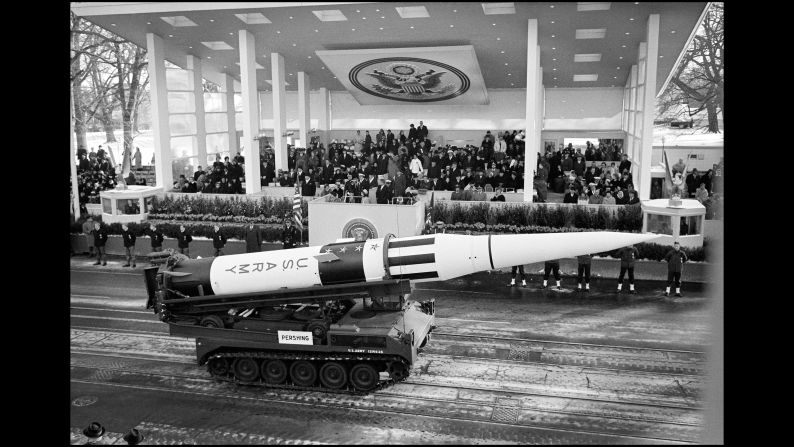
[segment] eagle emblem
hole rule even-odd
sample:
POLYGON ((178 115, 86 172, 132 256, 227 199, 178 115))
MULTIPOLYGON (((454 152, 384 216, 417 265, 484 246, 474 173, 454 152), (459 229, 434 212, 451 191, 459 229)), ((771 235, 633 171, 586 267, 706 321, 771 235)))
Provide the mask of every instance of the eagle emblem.
POLYGON ((429 94, 443 94, 455 88, 450 84, 441 85, 441 77, 448 72, 444 71, 438 72, 431 68, 423 74, 417 74, 418 70, 417 67, 410 64, 401 63, 391 65, 386 69, 392 73, 387 73, 376 69, 369 73, 365 73, 379 82, 371 85, 374 90, 382 94, 399 95, 409 97, 423 96, 429 94))

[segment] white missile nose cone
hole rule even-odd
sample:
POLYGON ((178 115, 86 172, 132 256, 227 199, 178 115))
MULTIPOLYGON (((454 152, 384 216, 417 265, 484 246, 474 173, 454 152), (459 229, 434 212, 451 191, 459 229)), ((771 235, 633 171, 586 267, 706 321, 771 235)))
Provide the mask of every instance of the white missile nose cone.
POLYGON ((202 257, 201 256, 197 256, 196 260, 197 259, 202 259, 202 257))
POLYGON ((660 237, 656 234, 648 233, 592 232, 549 233, 506 235, 491 235, 491 252, 494 268, 501 268, 563 258, 569 258, 587 254, 597 254, 644 242, 650 242, 660 237))

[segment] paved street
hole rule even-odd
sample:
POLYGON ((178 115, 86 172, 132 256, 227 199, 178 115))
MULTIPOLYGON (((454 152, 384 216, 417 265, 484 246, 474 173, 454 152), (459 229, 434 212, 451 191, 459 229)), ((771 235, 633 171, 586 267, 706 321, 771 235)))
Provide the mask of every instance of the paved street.
POLYGON ((144 309, 146 298, 141 268, 95 270, 73 260, 71 274, 71 432, 73 444, 86 442, 80 430, 93 420, 106 426, 105 443, 125 444, 120 438, 130 427, 138 427, 146 437, 144 444, 183 444, 435 443, 691 443, 699 440, 709 328, 709 301, 701 285, 689 287, 684 298, 663 298, 663 282, 639 281, 637 295, 613 294, 614 281, 593 282, 594 291, 587 295, 575 293, 572 279, 564 279, 562 291, 541 291, 535 277, 527 288, 507 288, 508 273, 479 274, 447 282, 418 284, 411 297, 416 299, 436 298, 438 328, 405 382, 362 396, 241 387, 211 380, 205 368, 196 365, 194 340, 168 336, 168 326, 144 309))

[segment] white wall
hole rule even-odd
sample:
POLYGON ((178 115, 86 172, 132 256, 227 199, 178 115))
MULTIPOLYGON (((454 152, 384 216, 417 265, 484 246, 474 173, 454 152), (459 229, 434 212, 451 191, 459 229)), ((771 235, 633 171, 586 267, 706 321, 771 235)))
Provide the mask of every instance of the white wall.
POLYGON ((724 156, 724 147, 706 147, 702 146, 682 147, 667 147, 663 149, 661 146, 653 146, 651 162, 651 166, 657 166, 663 161, 663 151, 666 151, 670 163, 673 164, 677 163, 679 159, 683 159, 687 166, 687 171, 695 168, 702 172, 713 168, 713 165, 720 162, 720 158, 724 156), (689 154, 696 155, 699 159, 688 159, 689 154))
POLYGON ((543 130, 620 130, 623 105, 623 88, 545 88, 545 112, 543 130))

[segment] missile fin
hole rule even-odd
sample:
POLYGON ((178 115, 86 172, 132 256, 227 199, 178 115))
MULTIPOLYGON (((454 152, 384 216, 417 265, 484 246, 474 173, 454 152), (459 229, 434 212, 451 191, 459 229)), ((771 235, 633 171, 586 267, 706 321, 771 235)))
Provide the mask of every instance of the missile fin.
POLYGON ((318 255, 316 255, 313 257, 319 261, 317 262, 331 262, 340 260, 340 258, 335 254, 331 252, 327 252, 329 253, 322 253, 318 255))
POLYGON ((168 275, 176 277, 182 277, 191 275, 193 274, 189 272, 167 271, 163 271, 163 275, 168 275))

